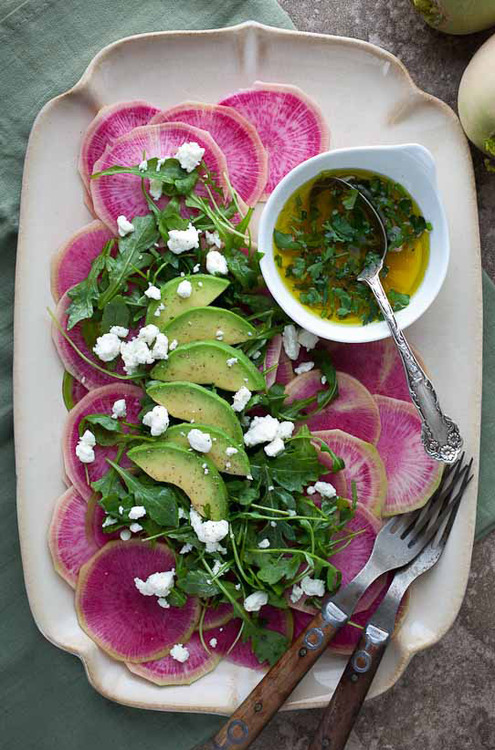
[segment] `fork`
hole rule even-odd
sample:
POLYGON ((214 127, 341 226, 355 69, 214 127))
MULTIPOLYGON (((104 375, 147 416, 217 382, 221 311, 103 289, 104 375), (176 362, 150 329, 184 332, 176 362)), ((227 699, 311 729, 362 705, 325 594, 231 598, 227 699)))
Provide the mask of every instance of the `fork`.
POLYGON ((451 507, 448 501, 453 489, 450 478, 458 465, 449 465, 444 471, 440 485, 426 506, 422 509, 391 518, 378 533, 370 558, 364 567, 352 581, 334 595, 324 599, 321 610, 310 623, 308 627, 269 671, 214 737, 197 746, 192 750, 245 750, 254 740, 326 649, 328 644, 336 634, 347 622, 364 592, 381 574, 402 567, 412 561, 431 540, 450 516, 451 507))
POLYGON ((471 471, 473 459, 465 466, 460 461, 449 479, 449 486, 444 488, 443 493, 449 514, 435 536, 411 563, 396 573, 392 583, 381 604, 366 624, 361 637, 342 675, 330 702, 324 712, 314 737, 307 750, 343 750, 372 682, 393 633, 397 615, 403 596, 413 581, 435 565, 441 557, 457 514, 461 499, 466 488, 472 479, 471 471), (458 491, 452 493, 456 486, 458 491))

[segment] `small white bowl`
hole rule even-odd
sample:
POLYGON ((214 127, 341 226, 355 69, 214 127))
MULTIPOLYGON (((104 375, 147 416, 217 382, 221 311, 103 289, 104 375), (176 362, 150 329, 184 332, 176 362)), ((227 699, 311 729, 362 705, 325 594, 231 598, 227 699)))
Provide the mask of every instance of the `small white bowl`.
POLYGON ((261 269, 266 283, 272 295, 288 315, 302 327, 324 339, 342 342, 359 343, 382 339, 390 335, 387 324, 382 320, 365 325, 341 324, 324 319, 312 313, 295 299, 284 283, 274 260, 273 233, 279 214, 287 201, 299 187, 325 170, 342 169, 361 169, 373 171, 390 178, 401 184, 414 198, 426 220, 431 222, 429 262, 423 279, 407 307, 396 314, 400 327, 405 329, 419 318, 431 304, 439 292, 446 276, 450 253, 450 248, 446 216, 438 191, 435 165, 431 152, 416 143, 394 146, 379 146, 339 149, 321 154, 302 163, 285 176, 272 193, 264 208, 260 222, 258 238, 258 248, 264 255, 261 262, 261 269))

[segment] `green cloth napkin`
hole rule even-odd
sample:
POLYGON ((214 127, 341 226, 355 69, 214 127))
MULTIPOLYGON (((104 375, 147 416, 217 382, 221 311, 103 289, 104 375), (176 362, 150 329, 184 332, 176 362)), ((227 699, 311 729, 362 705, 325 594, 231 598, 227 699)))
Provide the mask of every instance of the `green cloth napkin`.
MULTIPOLYGON (((293 27, 289 18, 274 0, 191 0, 184 2, 169 0, 146 0, 142 4, 124 0, 0 0, 0 89, 2 106, 0 112, 0 300, 0 465, 2 476, 0 495, 1 524, 0 529, 0 745, 9 750, 85 750, 89 747, 99 750, 111 746, 144 750, 185 750, 220 727, 221 718, 210 716, 149 712, 127 708, 106 700, 90 687, 80 661, 50 645, 38 632, 30 613, 24 589, 16 523, 14 465, 12 433, 12 383, 11 378, 14 271, 20 187, 24 153, 32 121, 46 101, 74 85, 93 56, 106 44, 130 34, 166 29, 215 28, 251 19, 278 26, 293 27)), ((495 286, 484 276, 485 348, 481 484, 477 533, 480 537, 495 526, 495 503, 489 494, 495 483, 495 463, 489 452, 495 436, 495 403, 493 387, 495 367, 495 286)))

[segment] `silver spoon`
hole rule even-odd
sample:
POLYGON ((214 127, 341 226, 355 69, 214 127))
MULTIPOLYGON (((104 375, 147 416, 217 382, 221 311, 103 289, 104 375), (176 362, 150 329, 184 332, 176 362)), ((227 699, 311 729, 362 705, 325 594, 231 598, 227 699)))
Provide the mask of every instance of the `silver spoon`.
POLYGON ((432 459, 452 464, 459 456, 463 443, 458 426, 448 417, 443 412, 433 385, 419 363, 399 326, 391 305, 384 290, 379 276, 388 248, 387 232, 379 212, 365 194, 353 184, 339 177, 327 176, 332 180, 341 184, 349 189, 356 190, 375 218, 383 239, 383 250, 379 260, 364 267, 356 280, 367 284, 371 290, 389 327, 391 335, 402 361, 411 398, 422 420, 421 438, 425 451, 432 459))

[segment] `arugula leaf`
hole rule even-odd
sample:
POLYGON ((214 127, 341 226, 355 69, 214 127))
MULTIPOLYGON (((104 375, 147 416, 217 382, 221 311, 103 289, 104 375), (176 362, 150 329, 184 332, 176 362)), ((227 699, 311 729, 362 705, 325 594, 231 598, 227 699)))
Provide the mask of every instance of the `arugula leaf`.
POLYGON ((147 167, 144 171, 138 167, 116 165, 100 172, 93 174, 91 179, 96 179, 102 176, 106 176, 116 174, 131 174, 140 177, 142 180, 146 179, 158 181, 162 183, 163 192, 167 195, 171 196, 176 195, 188 195, 194 189, 199 177, 199 173, 197 168, 189 173, 181 167, 179 161, 174 158, 167 158, 158 170, 158 159, 154 157, 147 160, 147 167))
POLYGON ((148 516, 159 524, 166 527, 169 526, 177 527, 179 522, 178 515, 178 495, 173 487, 161 485, 157 483, 150 484, 146 484, 128 471, 108 459, 108 462, 115 470, 123 480, 129 491, 133 496, 137 504, 141 504, 145 507, 148 516))
POLYGON ((179 579, 177 583, 178 587, 187 593, 204 597, 214 596, 220 593, 219 587, 214 583, 209 575, 206 571, 198 570, 190 570, 187 574, 179 579))
POLYGON ((271 585, 276 583, 284 578, 289 579, 293 578, 296 574, 300 565, 300 559, 295 555, 281 558, 277 560, 272 555, 259 555, 258 558, 261 558, 262 565, 257 575, 260 580, 271 585))
POLYGON ((276 663, 280 657, 284 654, 288 647, 289 643, 288 639, 280 633, 264 628, 260 628, 251 633, 250 638, 252 650, 260 663, 268 662, 270 666, 276 663))
POLYGON ((78 284, 68 290, 68 295, 71 301, 67 311, 68 317, 67 330, 71 330, 76 324, 82 320, 90 318, 93 314, 95 305, 99 297, 100 293, 98 281, 100 274, 105 270, 107 258, 104 250, 100 255, 96 257, 92 263, 91 269, 86 278, 78 284))
POLYGON ((101 493, 102 497, 114 495, 122 498, 127 496, 127 492, 121 483, 117 472, 111 467, 101 478, 91 483, 92 489, 96 492, 101 493))
POLYGON ((167 596, 167 600, 170 606, 179 608, 184 606, 187 601, 187 595, 176 587, 174 587, 167 596))
POLYGON ((95 414, 91 415, 86 415, 79 426, 79 431, 83 432, 85 428, 83 425, 84 422, 94 425, 99 425, 109 432, 117 432, 122 433, 122 428, 117 419, 114 419, 110 416, 103 414, 95 414))
POLYGON ((251 467, 252 473, 255 478, 259 477, 263 471, 267 471, 272 481, 290 492, 297 491, 301 492, 307 485, 316 482, 322 473, 322 468, 318 461, 316 450, 310 445, 312 452, 305 453, 299 448, 290 446, 281 454, 274 458, 267 457, 263 450, 258 452, 251 458, 251 467))
POLYGON ((104 308, 100 328, 102 334, 109 332, 111 327, 118 326, 129 328, 130 313, 125 298, 121 295, 116 295, 104 308))

